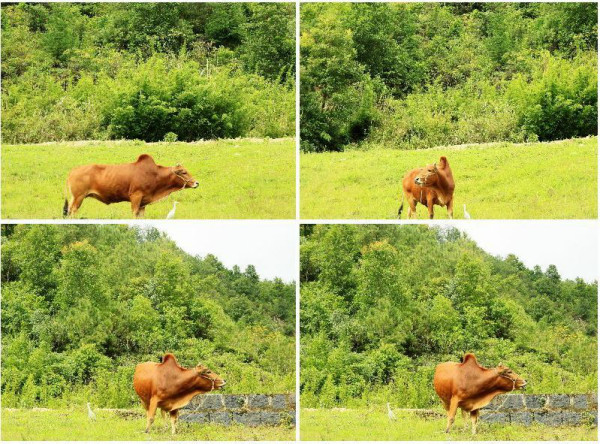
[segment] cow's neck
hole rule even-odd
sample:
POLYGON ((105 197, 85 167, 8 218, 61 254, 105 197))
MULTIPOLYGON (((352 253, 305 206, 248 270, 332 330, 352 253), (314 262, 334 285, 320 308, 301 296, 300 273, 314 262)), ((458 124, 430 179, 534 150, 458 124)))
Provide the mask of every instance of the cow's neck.
POLYGON ((159 171, 156 182, 156 189, 152 202, 155 202, 167 196, 172 192, 180 190, 184 188, 185 184, 176 176, 175 177, 170 168, 166 167, 159 167, 159 171))
POLYGON ((454 188, 454 183, 451 171, 447 168, 443 170, 438 170, 438 181, 440 188, 444 191, 452 191, 454 188))

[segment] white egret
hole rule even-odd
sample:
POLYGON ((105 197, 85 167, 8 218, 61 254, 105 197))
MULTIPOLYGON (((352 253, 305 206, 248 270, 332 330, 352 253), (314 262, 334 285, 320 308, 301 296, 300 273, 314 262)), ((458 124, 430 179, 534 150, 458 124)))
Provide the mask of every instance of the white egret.
POLYGON ((173 219, 175 215, 176 207, 176 206, 178 202, 176 201, 175 201, 172 209, 168 214, 166 218, 167 219, 173 219))
POLYGON ((465 219, 471 219, 471 217, 469 213, 467 212, 466 208, 466 204, 463 204, 464 216, 465 219))

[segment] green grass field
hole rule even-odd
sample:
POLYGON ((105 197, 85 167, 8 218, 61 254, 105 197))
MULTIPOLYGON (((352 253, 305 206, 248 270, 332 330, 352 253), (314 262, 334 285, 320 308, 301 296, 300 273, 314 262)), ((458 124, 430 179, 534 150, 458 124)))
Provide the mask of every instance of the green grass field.
POLYGON ((387 415, 386 406, 360 409, 302 409, 300 416, 300 432, 301 440, 334 440, 338 441, 353 440, 438 440, 442 441, 453 440, 467 441, 536 440, 571 440, 592 441, 597 439, 597 428, 590 426, 568 427, 552 427, 540 425, 523 426, 479 423, 477 436, 472 436, 469 419, 466 423, 459 414, 449 435, 444 434, 446 419, 442 416, 430 419, 421 418, 414 413, 396 410, 397 421, 391 422, 387 415))
MULTIPOLYGON (((555 142, 523 144, 500 143, 406 151, 378 148, 367 150, 351 150, 340 152, 301 154, 301 190, 300 195, 301 219, 396 219, 401 197, 401 181, 407 171, 437 161, 441 155, 447 156, 456 183, 454 218, 463 218, 463 204, 467 204, 467 209, 473 219, 588 219, 597 217, 597 136, 555 142)), ((434 206, 435 219, 448 219, 446 208, 434 206)), ((424 220, 428 217, 426 206, 417 205, 417 217, 424 220)), ((407 218, 407 203, 401 217, 407 218)))
MULTIPOLYGON (((147 207, 145 217, 161 219, 166 217, 176 199, 179 203, 176 212, 176 219, 286 219, 295 217, 295 142, 293 138, 281 139, 247 139, 210 141, 194 143, 146 143, 135 141, 105 141, 53 143, 33 145, 2 145, 2 217, 6 219, 44 219, 61 218, 65 194, 65 184, 68 173, 73 167, 91 163, 115 163, 134 162, 140 154, 147 153, 152 155, 158 164, 169 166, 181 162, 200 183, 199 188, 178 191, 161 201, 147 207)), ((96 218, 129 219, 133 218, 129 201, 107 206, 91 198, 86 198, 78 214, 78 218, 96 218)))
POLYGON ((214 424, 206 425, 183 423, 178 423, 178 431, 175 436, 171 435, 169 419, 164 419, 158 413, 149 434, 143 433, 146 424, 145 415, 142 410, 132 411, 96 410, 97 421, 89 421, 85 405, 75 409, 47 410, 17 409, 2 409, 2 440, 26 441, 33 440, 51 440, 62 441, 77 440, 81 441, 106 440, 117 441, 140 440, 161 440, 165 441, 176 440, 199 441, 210 440, 235 441, 260 440, 285 441, 295 440, 295 429, 291 426, 269 427, 271 426, 251 427, 239 425, 224 426, 214 424))

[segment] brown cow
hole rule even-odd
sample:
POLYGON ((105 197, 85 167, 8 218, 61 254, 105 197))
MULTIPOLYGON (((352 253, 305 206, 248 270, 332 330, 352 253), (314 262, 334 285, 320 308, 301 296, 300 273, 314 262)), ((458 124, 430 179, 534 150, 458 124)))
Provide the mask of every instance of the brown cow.
POLYGON ((133 212, 136 217, 143 217, 146 205, 153 203, 167 196, 171 193, 186 188, 197 188, 199 184, 180 163, 174 167, 165 167, 156 164, 151 156, 147 154, 141 154, 135 163, 112 165, 92 164, 74 168, 69 174, 66 185, 67 191, 70 198, 65 199, 63 211, 63 216, 73 216, 77 211, 86 197, 92 197, 106 204, 129 201, 133 212))
POLYGON ((403 197, 401 205, 398 211, 398 216, 400 219, 403 207, 405 196, 409 204, 408 219, 416 215, 416 204, 420 203, 427 206, 430 220, 434 217, 433 205, 446 206, 449 217, 453 219, 453 196, 455 185, 451 169, 446 157, 441 156, 438 163, 431 164, 421 168, 417 168, 410 171, 406 174, 403 180, 403 197))
POLYGON ((472 424, 472 433, 476 434, 476 427, 480 409, 489 404, 496 395, 524 388, 527 383, 511 369, 500 364, 496 368, 488 369, 479 365, 474 354, 469 353, 464 356, 462 363, 448 362, 440 364, 436 367, 433 381, 435 390, 442 401, 448 415, 446 433, 448 433, 453 422, 457 409, 461 408, 464 413, 470 412, 472 424))
POLYGON ((195 395, 209 392, 224 387, 226 383, 220 376, 200 364, 191 369, 185 369, 178 364, 174 355, 169 353, 163 357, 162 363, 147 362, 136 365, 133 381, 134 388, 147 412, 147 424, 145 432, 148 433, 154 420, 156 409, 159 408, 165 413, 169 412, 173 435, 175 430, 179 409, 187 405, 195 395))

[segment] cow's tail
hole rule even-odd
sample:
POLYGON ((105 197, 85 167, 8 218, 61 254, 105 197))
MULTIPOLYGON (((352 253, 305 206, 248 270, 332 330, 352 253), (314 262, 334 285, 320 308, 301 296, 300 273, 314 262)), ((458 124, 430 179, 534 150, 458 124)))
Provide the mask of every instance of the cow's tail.
POLYGON ((63 208, 63 217, 67 217, 68 216, 69 208, 69 191, 68 179, 67 182, 65 184, 65 191, 64 189, 65 198, 63 208))
POLYGON ((398 211, 398 219, 402 218, 401 217, 402 212, 403 210, 404 200, 404 196, 402 196, 402 199, 401 204, 398 211))

